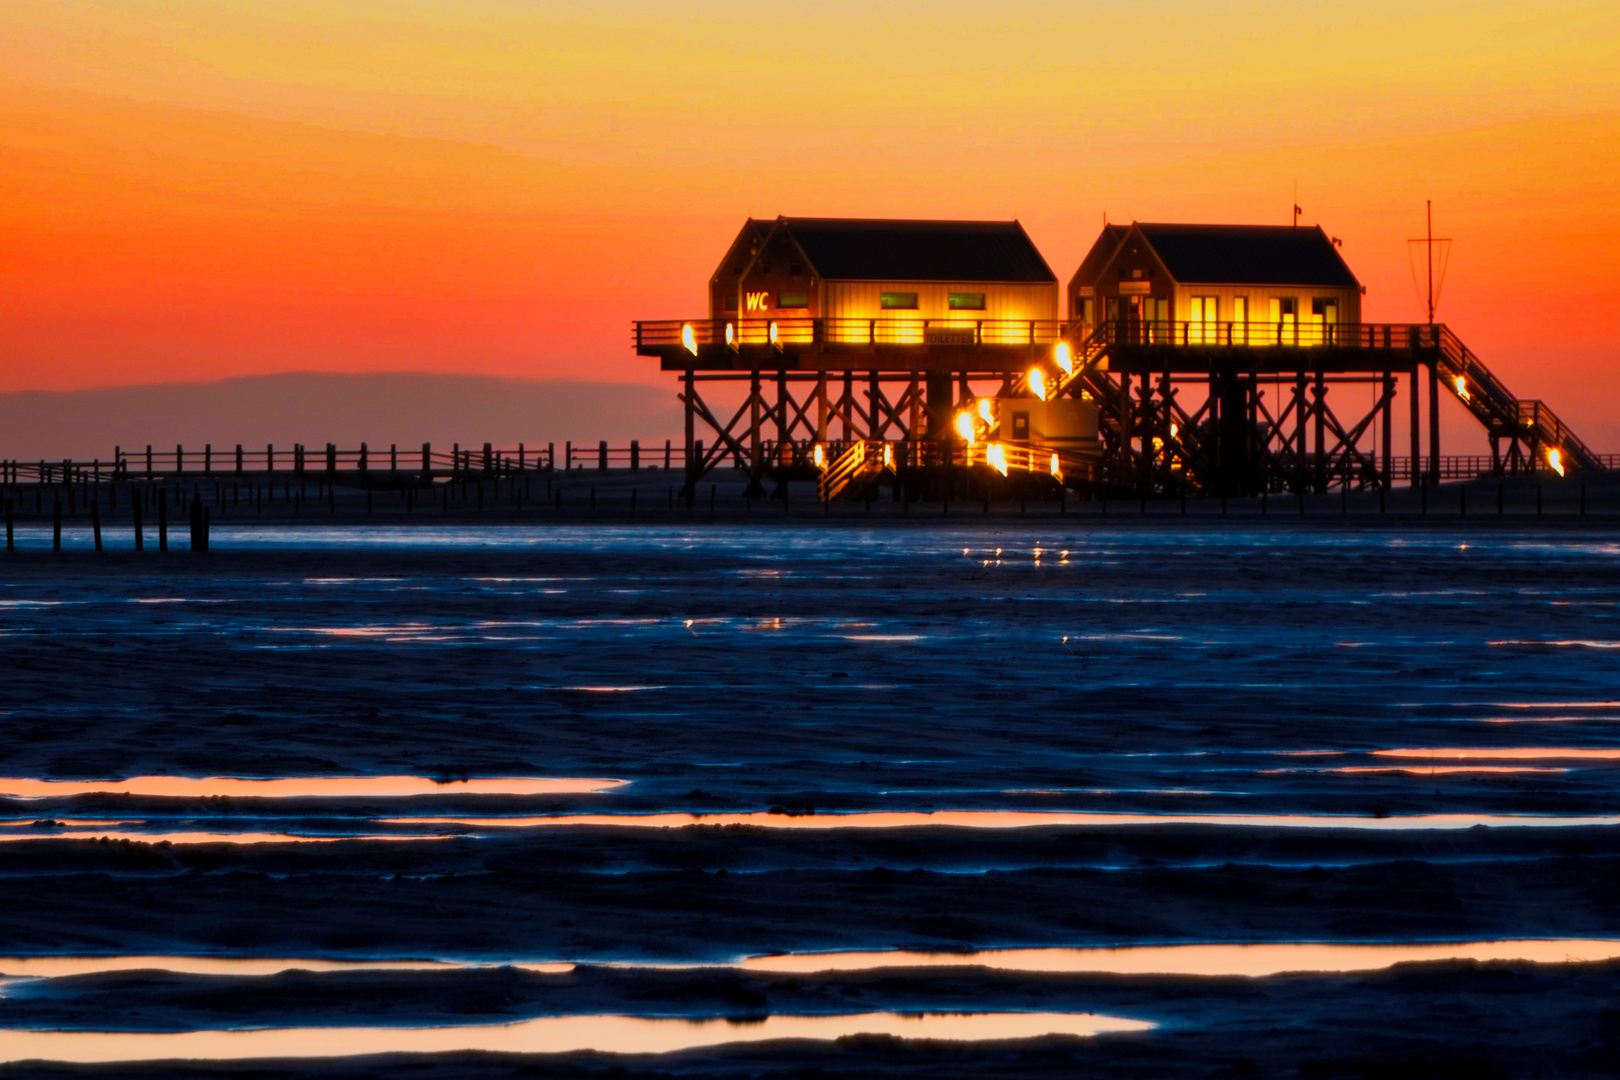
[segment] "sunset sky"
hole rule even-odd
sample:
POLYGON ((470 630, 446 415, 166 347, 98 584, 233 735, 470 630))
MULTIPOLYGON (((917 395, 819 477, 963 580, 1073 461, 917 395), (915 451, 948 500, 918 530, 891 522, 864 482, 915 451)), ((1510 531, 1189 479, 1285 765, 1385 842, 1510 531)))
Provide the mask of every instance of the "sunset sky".
POLYGON ((1369 2, 892 3, 840 0, 804 5, 466 0, 236 0, 229 2, 5 0, 0 18, 0 340, 7 390, 83 388, 301 370, 466 372, 521 377, 663 382, 629 348, 629 321, 703 311, 704 282, 746 214, 1019 218, 1064 280, 1108 219, 1287 223, 1295 183, 1305 219, 1344 239, 1344 255, 1368 287, 1368 321, 1421 319, 1404 241, 1422 233, 1424 199, 1434 199, 1436 232, 1456 240, 1439 314, 1522 396, 1542 396, 1605 450, 1620 449, 1620 234, 1620 4, 1369 2))

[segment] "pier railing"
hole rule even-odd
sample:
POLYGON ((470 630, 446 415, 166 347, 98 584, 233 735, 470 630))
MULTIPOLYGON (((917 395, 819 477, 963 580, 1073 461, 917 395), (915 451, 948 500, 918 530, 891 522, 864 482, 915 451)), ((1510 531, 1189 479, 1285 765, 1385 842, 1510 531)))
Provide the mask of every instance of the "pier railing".
POLYGON ((336 476, 427 481, 577 469, 667 469, 684 464, 684 451, 668 440, 612 444, 603 440, 594 442, 466 446, 454 444, 449 448, 388 446, 343 448, 333 444, 317 447, 297 443, 259 448, 176 445, 173 449, 148 446, 137 450, 115 447, 110 459, 0 459, 0 483, 68 483, 270 474, 298 477, 336 476))
MULTIPOLYGON (((622 444, 574 442, 505 446, 452 447, 447 450, 417 449, 407 453, 396 446, 374 449, 364 444, 356 448, 290 446, 257 450, 176 447, 172 450, 116 450, 110 459, 0 460, 0 484, 15 485, 220 478, 248 475, 314 479, 341 478, 344 483, 424 483, 537 473, 588 471, 685 469, 686 451, 671 440, 633 441, 622 444)), ((1492 457, 1476 454, 1418 458, 1418 473, 1450 480, 1471 479, 1493 473, 1492 457)), ((776 467, 813 467, 815 442, 807 440, 761 440, 758 452, 762 461, 776 467)), ((899 440, 892 443, 894 463, 901 468, 937 465, 945 461, 939 443, 927 440, 899 440)), ((694 455, 712 467, 750 469, 752 454, 723 445, 707 448, 698 440, 694 455)), ((1411 456, 1391 456, 1392 475, 1413 476, 1411 456)), ((851 444, 840 440, 821 442, 824 459, 835 460, 851 444)), ((1620 454, 1593 455, 1604 469, 1620 468, 1620 454)))

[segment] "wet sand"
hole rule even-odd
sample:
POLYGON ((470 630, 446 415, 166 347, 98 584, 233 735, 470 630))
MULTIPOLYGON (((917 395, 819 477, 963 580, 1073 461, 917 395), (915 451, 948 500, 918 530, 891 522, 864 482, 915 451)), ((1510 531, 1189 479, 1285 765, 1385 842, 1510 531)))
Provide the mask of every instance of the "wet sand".
MULTIPOLYGON (((0 834, 40 836, 0 843, 0 956, 129 955, 581 963, 577 971, 336 971, 244 977, 115 972, 0 983, 0 1030, 215 1030, 240 1026, 455 1025, 567 1014, 718 1016, 948 1010, 1097 1012, 1159 1023, 1153 1032, 987 1045, 910 1043, 886 1037, 685 1051, 655 1058, 579 1055, 543 1061, 547 1074, 744 1075, 817 1068, 829 1075, 1158 1074, 1599 1075, 1614 1051, 1616 965, 1437 962, 1366 974, 1241 978, 920 969, 809 975, 635 965, 723 963, 775 952, 1620 937, 1620 752, 1619 547, 1605 530, 1103 529, 1048 522, 963 528, 420 529, 382 544, 319 530, 199 558, 20 554, 0 584, 0 774, 27 779, 418 777, 404 788, 329 795, 190 794, 185 787, 0 798, 0 834), (525 778, 628 780, 605 789, 475 793, 432 781, 525 778), (965 813, 1114 815, 1015 828, 942 825, 965 813), (830 814, 907 814, 868 828, 813 828, 830 814), (324 842, 177 843, 175 837, 250 835, 324 842), (611 824, 624 815, 673 815, 675 827, 611 824), (596 824, 507 825, 562 815, 596 824), (1512 826, 1513 817, 1562 818, 1564 825, 1512 826)), ((360 1065, 307 1061, 254 1075, 511 1075, 541 1059, 424 1055, 360 1065)), ((160 1075, 163 1067, 7 1066, 0 1074, 160 1075)))

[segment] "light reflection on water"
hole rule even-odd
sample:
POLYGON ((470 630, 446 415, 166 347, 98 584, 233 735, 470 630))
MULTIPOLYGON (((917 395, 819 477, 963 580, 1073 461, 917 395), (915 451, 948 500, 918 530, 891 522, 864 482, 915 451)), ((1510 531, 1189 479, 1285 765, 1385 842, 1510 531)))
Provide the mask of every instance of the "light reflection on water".
POLYGON ((1341 972, 1375 970, 1406 962, 1457 960, 1551 963, 1600 961, 1620 957, 1620 941, 1583 939, 1397 944, 1278 943, 1061 948, 997 949, 963 953, 868 951, 751 957, 736 966, 760 973, 810 973, 871 970, 880 968, 981 966, 995 969, 1033 972, 1262 977, 1289 972, 1341 972))
POLYGON ((540 795, 597 793, 626 785, 627 781, 613 779, 516 777, 438 780, 419 776, 290 777, 261 779, 247 778, 165 776, 159 775, 117 780, 48 780, 29 778, 0 778, 0 796, 31 799, 94 794, 121 794, 193 798, 224 797, 302 798, 307 797, 399 797, 467 794, 540 795))
POLYGON ((0 1031, 0 1061, 41 1060, 86 1063, 167 1059, 233 1060, 251 1058, 304 1058, 379 1054, 478 1051, 514 1053, 665 1053, 713 1045, 783 1039, 833 1040, 861 1034, 962 1041, 1025 1039, 1052 1035, 1091 1036, 1107 1032, 1145 1032, 1157 1026, 1147 1021, 1090 1014, 1040 1013, 869 1013, 831 1016, 773 1015, 745 1021, 603 1015, 543 1017, 511 1024, 429 1028, 369 1027, 299 1028, 168 1033, 0 1031))
POLYGON ((1218 826, 1371 829, 1463 829, 1481 825, 1492 827, 1561 827, 1620 824, 1620 816, 1545 816, 1460 813, 1371 817, 1289 814, 1148 814, 1026 811, 961 810, 930 812, 884 811, 793 815, 764 812, 699 814, 685 813, 556 815, 527 817, 394 817, 377 819, 379 824, 456 825, 477 828, 600 825, 640 827, 663 827, 747 825, 791 829, 878 828, 941 826, 984 828, 1015 828, 1047 826, 1213 825, 1218 826))

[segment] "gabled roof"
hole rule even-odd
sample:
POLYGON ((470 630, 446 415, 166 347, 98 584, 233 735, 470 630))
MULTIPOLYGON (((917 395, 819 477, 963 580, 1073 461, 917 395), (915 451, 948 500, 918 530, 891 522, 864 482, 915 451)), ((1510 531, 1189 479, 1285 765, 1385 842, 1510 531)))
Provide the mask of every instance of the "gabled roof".
POLYGON ((1136 223, 1136 227, 1177 282, 1189 283, 1316 286, 1358 289, 1359 283, 1321 227, 1162 224, 1136 223))
POLYGON ((1129 225, 1115 224, 1105 224, 1100 234, 1076 271, 1072 280, 1083 282, 1094 281, 1117 250, 1130 229, 1129 225))
POLYGON ((820 278, 839 280, 993 282, 1057 282, 1055 276, 1018 221, 1004 222, 782 217, 779 222, 797 242, 820 278))

